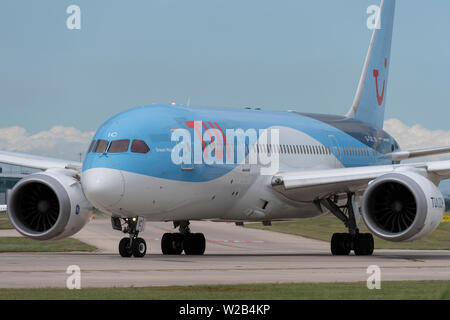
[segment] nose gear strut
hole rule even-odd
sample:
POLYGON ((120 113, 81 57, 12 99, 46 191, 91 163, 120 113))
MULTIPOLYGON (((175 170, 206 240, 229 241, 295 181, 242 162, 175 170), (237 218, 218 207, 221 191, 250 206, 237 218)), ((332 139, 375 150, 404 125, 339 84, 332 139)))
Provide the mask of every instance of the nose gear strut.
POLYGON ((121 231, 128 234, 130 236, 122 238, 119 244, 119 252, 122 257, 144 257, 148 248, 144 239, 138 237, 139 232, 143 232, 145 225, 145 219, 141 217, 125 218, 111 217, 111 221, 113 229, 121 231))

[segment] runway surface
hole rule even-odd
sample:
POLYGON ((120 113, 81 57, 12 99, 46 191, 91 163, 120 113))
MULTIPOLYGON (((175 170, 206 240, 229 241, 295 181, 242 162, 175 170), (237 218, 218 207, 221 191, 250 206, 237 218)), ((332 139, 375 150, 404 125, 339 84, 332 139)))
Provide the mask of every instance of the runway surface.
MULTIPOLYGON (((112 230, 108 219, 98 219, 90 223, 75 237, 99 248, 98 252, 92 253, 6 253, 0 254, 0 288, 65 287, 67 278, 66 270, 69 265, 78 265, 81 270, 81 287, 157 286, 208 284, 224 284, 286 282, 333 282, 366 281, 368 277, 367 269, 371 264, 381 267, 381 281, 400 280, 450 280, 450 251, 376 250, 374 256, 365 257, 349 256, 331 256, 328 243, 295 236, 259 230, 248 229, 225 223, 203 222, 191 222, 192 232, 203 232, 207 239, 207 248, 204 256, 165 256, 160 253, 160 239, 164 232, 173 232, 172 223, 147 223, 146 231, 140 235, 147 240, 149 253, 143 258, 121 258, 117 251, 118 242, 123 236, 121 232, 112 230)), ((12 237, 15 232, 6 232, 12 237)))

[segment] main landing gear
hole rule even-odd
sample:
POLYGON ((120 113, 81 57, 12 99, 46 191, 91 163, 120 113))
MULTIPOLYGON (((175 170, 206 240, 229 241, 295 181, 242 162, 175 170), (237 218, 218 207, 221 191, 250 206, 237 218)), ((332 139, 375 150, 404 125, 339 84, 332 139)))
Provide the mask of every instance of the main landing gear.
POLYGON ((164 255, 180 255, 184 251, 186 255, 203 255, 205 251, 206 243, 205 236, 201 233, 191 233, 189 226, 189 221, 174 221, 174 228, 180 227, 178 233, 165 233, 161 240, 161 250, 164 255))
POLYGON ((113 229, 122 231, 129 234, 129 237, 123 237, 119 243, 119 252, 122 257, 144 257, 146 253, 147 249, 146 241, 143 239, 138 237, 139 232, 143 231, 145 223, 145 221, 142 217, 124 218, 112 217, 111 220, 113 229), (121 223, 121 219, 125 222, 121 223))
MULTIPOLYGON (((356 255, 372 255, 374 250, 374 240, 372 235, 370 234, 359 233, 359 229, 357 225, 355 214, 353 207, 353 203, 354 193, 347 193, 347 203, 342 206, 338 206, 335 201, 329 198, 321 201, 321 204, 333 213, 338 218, 343 221, 350 233, 334 233, 331 240, 331 251, 333 255, 349 255, 352 249, 356 255)), ((359 213, 358 215, 358 221, 359 219, 359 213)))

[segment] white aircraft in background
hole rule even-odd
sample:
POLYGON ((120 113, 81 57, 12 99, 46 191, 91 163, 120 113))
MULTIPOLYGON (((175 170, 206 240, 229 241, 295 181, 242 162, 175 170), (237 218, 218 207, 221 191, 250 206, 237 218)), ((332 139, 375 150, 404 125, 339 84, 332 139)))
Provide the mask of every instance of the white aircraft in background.
POLYGON ((191 233, 189 220, 237 221, 262 221, 309 218, 332 212, 348 229, 348 233, 335 233, 331 240, 331 252, 335 255, 347 255, 353 250, 356 255, 371 255, 374 249, 372 235, 358 232, 361 215, 372 234, 390 241, 412 241, 430 234, 440 223, 444 210, 444 200, 437 186, 442 179, 450 178, 450 161, 440 161, 400 164, 401 160, 450 151, 447 147, 402 152, 396 142, 383 128, 395 4, 395 0, 383 0, 380 7, 381 28, 374 30, 353 104, 346 116, 324 115, 251 109, 214 108, 167 105, 154 105, 136 108, 121 113, 106 121, 96 133, 82 164, 6 152, 0 153, 0 162, 41 169, 18 182, 10 193, 8 208, 9 217, 16 229, 25 236, 38 240, 61 239, 75 234, 88 222, 90 210, 93 206, 110 215, 113 228, 129 235, 119 242, 119 251, 122 257, 143 257, 147 250, 145 241, 138 237, 144 226, 144 221, 172 221, 179 232, 163 234, 161 246, 163 254, 204 254, 206 237, 200 233, 191 233), (261 133, 254 139, 247 135, 241 144, 224 133, 238 129, 245 133, 251 130, 261 133), (249 161, 253 158, 275 157, 277 172, 261 174, 267 163, 249 161), (194 149, 213 158, 215 162, 195 161, 194 149), (279 132, 278 139, 268 141, 261 132, 267 129, 279 132), (192 138, 185 140, 172 136, 179 130, 190 133, 192 138), (173 156, 178 147, 183 161, 174 161, 173 156), (244 153, 241 161, 225 161, 239 158, 239 150, 244 153))

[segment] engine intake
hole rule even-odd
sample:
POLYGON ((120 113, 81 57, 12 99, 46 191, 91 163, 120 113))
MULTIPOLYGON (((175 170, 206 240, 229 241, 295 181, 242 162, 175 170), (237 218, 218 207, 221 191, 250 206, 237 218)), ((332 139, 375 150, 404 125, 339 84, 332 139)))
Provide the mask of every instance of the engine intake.
POLYGON ((57 239, 69 236, 79 231, 85 224, 88 221, 89 215, 87 210, 90 206, 84 196, 78 183, 69 170, 57 169, 40 173, 32 174, 20 180, 10 192, 8 202, 8 214, 12 223, 19 232, 25 236, 38 240, 42 240, 57 239))
POLYGON ((363 196, 362 207, 362 216, 368 228, 375 234, 381 238, 391 241, 410 241, 418 239, 432 232, 439 224, 442 218, 444 210, 444 203, 442 195, 437 187, 428 179, 416 173, 410 172, 385 174, 370 183, 363 196))
POLYGON ((374 190, 372 195, 369 200, 368 209, 372 213, 372 217, 377 226, 392 233, 398 233, 407 230, 413 223, 417 214, 417 202, 412 192, 405 186, 397 182, 386 182, 374 190))
POLYGON ((57 221, 60 214, 60 207, 58 198, 55 192, 51 188, 44 184, 39 182, 32 182, 22 187, 21 192, 13 199, 12 204, 16 209, 17 214, 17 218, 24 227, 39 232, 43 232, 52 228, 57 221))

